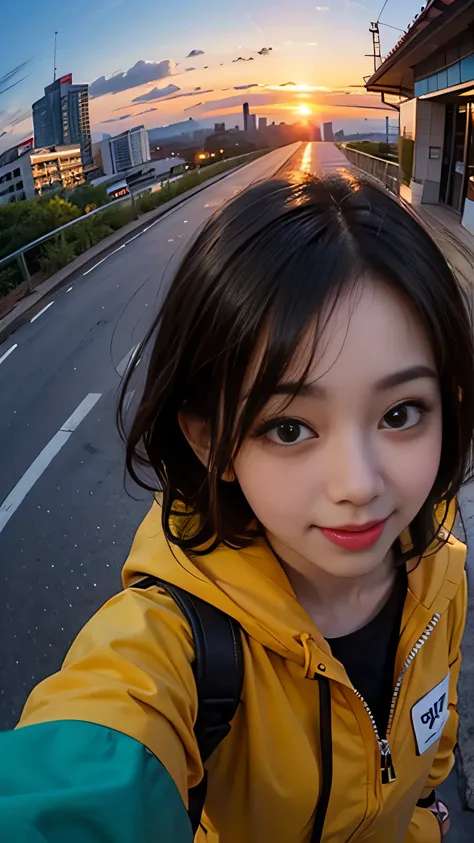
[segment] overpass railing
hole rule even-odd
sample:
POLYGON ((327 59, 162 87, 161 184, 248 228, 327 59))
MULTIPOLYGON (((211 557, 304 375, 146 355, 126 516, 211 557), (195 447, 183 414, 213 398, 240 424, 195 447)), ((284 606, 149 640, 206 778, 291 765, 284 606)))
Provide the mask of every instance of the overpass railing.
POLYGON ((400 169, 398 163, 377 157, 341 144, 340 148, 348 160, 358 168, 384 184, 387 189, 398 196, 400 187, 400 169))

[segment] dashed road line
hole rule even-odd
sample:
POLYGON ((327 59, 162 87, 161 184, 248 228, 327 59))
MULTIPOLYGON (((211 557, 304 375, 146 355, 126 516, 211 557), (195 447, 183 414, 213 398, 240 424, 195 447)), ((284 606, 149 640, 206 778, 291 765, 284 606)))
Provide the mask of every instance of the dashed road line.
POLYGON ((31 318, 30 323, 32 323, 35 321, 44 313, 54 304, 54 300, 51 302, 38 312, 35 316, 31 318))
POLYGON ((125 248, 125 244, 122 244, 122 245, 110 253, 105 257, 99 261, 89 269, 85 272, 83 273, 83 277, 87 275, 100 265, 107 260, 113 255, 122 249, 125 248))
POLYGON ((9 357, 18 346, 18 344, 15 344, 7 350, 0 358, 0 364, 9 357))
POLYGON ((101 397, 101 393, 89 393, 34 460, 7 497, 0 506, 0 533, 38 480, 81 422, 101 397))

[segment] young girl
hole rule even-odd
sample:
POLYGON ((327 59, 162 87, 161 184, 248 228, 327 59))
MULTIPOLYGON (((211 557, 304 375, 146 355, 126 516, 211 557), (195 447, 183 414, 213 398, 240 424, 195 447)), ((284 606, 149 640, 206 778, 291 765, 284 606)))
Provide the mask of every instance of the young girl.
POLYGON ((199 598, 239 622, 243 662, 243 690, 229 733, 207 761, 207 798, 197 840, 209 843, 433 843, 447 830, 446 810, 434 791, 451 772, 457 727, 456 692, 466 608, 465 550, 445 527, 468 466, 474 423, 474 359, 469 318, 461 292, 443 256, 417 221, 388 195, 350 175, 329 180, 264 183, 239 196, 205 227, 177 272, 149 340, 153 342, 143 394, 128 437, 127 465, 135 478, 138 464, 155 473, 149 487, 163 491, 139 530, 123 573, 124 591, 112 598, 77 636, 61 671, 33 690, 16 731, 0 735, 0 839, 24 843, 190 843, 193 835, 187 813, 188 791, 204 780, 195 728, 199 695, 194 674, 195 640, 184 611, 154 576, 199 598))

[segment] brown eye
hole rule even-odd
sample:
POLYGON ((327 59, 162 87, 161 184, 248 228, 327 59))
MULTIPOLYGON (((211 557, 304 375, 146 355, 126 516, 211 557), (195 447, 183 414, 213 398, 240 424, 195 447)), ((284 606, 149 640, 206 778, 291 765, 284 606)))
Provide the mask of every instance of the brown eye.
POLYGON ((383 429, 398 430, 404 430, 409 429, 419 423, 421 417, 423 413, 422 407, 412 404, 400 404, 387 412, 384 416, 380 425, 383 429))
POLYGON ((289 419, 287 420, 282 420, 275 424, 271 429, 267 431, 266 436, 269 440, 276 444, 289 446, 298 444, 310 438, 314 438, 315 434, 304 424, 295 420, 289 419))

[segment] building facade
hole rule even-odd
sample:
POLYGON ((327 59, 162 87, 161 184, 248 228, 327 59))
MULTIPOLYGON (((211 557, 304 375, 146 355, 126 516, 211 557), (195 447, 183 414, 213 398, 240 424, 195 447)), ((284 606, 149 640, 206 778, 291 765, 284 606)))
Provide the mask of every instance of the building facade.
POLYGON ((35 146, 39 147, 80 144, 83 163, 85 167, 92 165, 93 161, 92 152, 92 143, 89 113, 89 97, 87 84, 72 84, 72 74, 67 74, 45 88, 44 96, 32 105, 33 115, 35 146))
POLYGON ((102 166, 105 175, 111 175, 129 170, 132 168, 151 160, 150 145, 147 131, 143 125, 124 132, 117 136, 103 140, 100 144, 102 156, 102 166))
POLYGON ((321 137, 322 141, 329 142, 334 142, 334 137, 333 126, 332 122, 327 122, 322 124, 321 125, 321 137))
POLYGON ((474 233, 474 0, 431 0, 366 84, 367 90, 397 95, 402 101, 400 105, 400 167, 407 198, 414 203, 443 204, 449 207, 460 217, 465 228, 474 233))
POLYGON ((85 181, 85 177, 80 145, 63 145, 31 150, 29 149, 15 160, 4 154, 0 160, 0 205, 34 198, 48 191, 61 188, 72 189, 85 181))
POLYGON ((249 104, 244 102, 243 107, 243 129, 245 132, 249 130, 250 126, 249 125, 249 118, 250 114, 249 109, 249 104))
POLYGON ((267 127, 267 118, 265 117, 259 117, 258 122, 258 130, 261 131, 265 130, 267 127))

